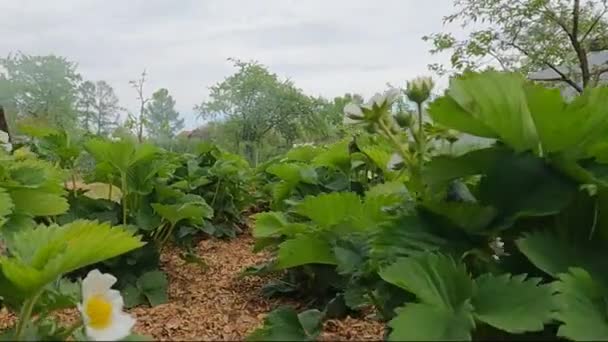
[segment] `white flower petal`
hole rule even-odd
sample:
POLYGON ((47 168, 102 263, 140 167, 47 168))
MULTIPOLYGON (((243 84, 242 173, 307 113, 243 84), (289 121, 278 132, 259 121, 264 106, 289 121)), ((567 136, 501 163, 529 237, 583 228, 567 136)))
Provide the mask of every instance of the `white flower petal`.
POLYGON ((384 94, 382 94, 376 93, 375 95, 371 97, 369 103, 370 107, 375 104, 375 105, 379 107, 383 105, 386 100, 386 98, 384 94))
POLYGON ((366 103, 359 106, 363 109, 372 110, 373 108, 373 103, 371 102, 367 102, 369 103, 366 103))
POLYGON ((353 119, 347 116, 344 116, 343 120, 343 124, 355 124, 360 122, 358 121, 353 119))
POLYGON ((91 270, 82 283, 83 303, 79 303, 77 306, 82 315, 85 326, 85 330, 88 337, 93 340, 100 341, 113 341, 122 339, 128 336, 135 323, 135 319, 128 314, 122 311, 124 303, 120 292, 110 288, 116 283, 117 279, 110 274, 103 274, 97 270, 91 270), (94 316, 89 318, 89 314, 94 316))
POLYGON ((9 141, 9 136, 7 132, 0 130, 0 143, 8 143, 9 141))
POLYGON ((121 312, 113 314, 112 322, 108 328, 104 329, 94 329, 88 326, 85 328, 87 336, 92 339, 96 341, 115 341, 120 340, 130 335, 131 330, 135 324, 135 319, 128 314, 121 312))
POLYGON ((113 275, 105 273, 103 275, 99 270, 95 269, 88 273, 82 283, 82 291, 83 299, 84 301, 92 295, 97 294, 104 294, 110 290, 112 286, 116 283, 117 279, 113 275))
POLYGON ((390 104, 391 104, 397 100, 401 93, 400 89, 396 88, 393 88, 386 91, 385 94, 386 101, 390 104))
POLYGON ((118 290, 114 290, 112 289, 107 292, 105 296, 108 301, 112 304, 112 307, 113 311, 117 311, 118 312, 122 311, 124 305, 124 301, 123 298, 118 290))
POLYGON ((396 165, 401 163, 404 161, 401 155, 394 153, 391 157, 387 164, 387 168, 390 170, 394 169, 396 166, 396 165))
POLYGON ((352 103, 348 103, 344 108, 344 113, 347 115, 363 116, 363 113, 360 107, 356 104, 352 103))

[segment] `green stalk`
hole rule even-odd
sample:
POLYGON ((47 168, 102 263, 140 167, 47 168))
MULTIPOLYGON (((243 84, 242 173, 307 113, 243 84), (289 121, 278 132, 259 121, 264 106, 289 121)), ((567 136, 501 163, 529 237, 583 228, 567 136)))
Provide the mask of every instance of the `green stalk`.
POLYGON ((398 150, 404 160, 408 165, 409 166, 411 166, 411 162, 409 157, 409 153, 407 152, 403 146, 399 141, 396 136, 394 136, 390 130, 390 129, 382 119, 377 122, 378 123, 380 127, 387 136, 398 150))
POLYGON ((212 197, 211 207, 213 207, 215 203, 219 190, 221 182, 221 179, 218 179, 218 181, 213 198, 212 197))
POLYGON ((383 309, 383 307, 377 298, 374 294, 373 291, 368 289, 367 293, 372 303, 376 308, 380 314, 382 318, 385 322, 389 320, 389 319, 383 309))
POLYGON ((38 299, 42 292, 42 289, 36 293, 29 299, 25 301, 22 308, 19 316, 19 320, 16 327, 15 338, 16 340, 21 341, 23 337, 25 331, 25 327, 30 323, 32 314, 33 313, 33 309, 38 299))
POLYGON ((418 139, 419 161, 419 165, 422 166, 424 160, 425 148, 425 140, 423 128, 422 107, 422 103, 417 103, 418 115, 418 139))
POLYGON ((112 201, 112 185, 110 181, 109 186, 109 193, 108 200, 111 201, 112 201))
POLYGON ((82 319, 79 319, 78 321, 69 327, 63 335, 65 336, 65 340, 66 339, 72 335, 76 330, 83 326, 83 322, 82 319))
POLYGON ((410 178, 409 185, 414 192, 422 193, 423 187, 421 181, 421 171, 422 165, 418 163, 411 159, 410 155, 395 135, 393 135, 390 129, 382 119, 377 122, 382 130, 391 141, 398 150, 407 166, 410 172, 410 178))
POLYGON ((161 252, 163 247, 164 247, 171 235, 171 234, 175 227, 175 224, 171 223, 166 230, 165 235, 161 241, 160 246, 160 247, 161 252))
POLYGON ((124 173, 121 173, 121 181, 122 193, 123 199, 122 197, 123 209, 123 224, 127 226, 127 190, 127 180, 126 173, 122 172, 124 173))
POLYGON ((76 196, 76 181, 75 172, 73 168, 71 170, 72 191, 72 193, 75 198, 76 196))

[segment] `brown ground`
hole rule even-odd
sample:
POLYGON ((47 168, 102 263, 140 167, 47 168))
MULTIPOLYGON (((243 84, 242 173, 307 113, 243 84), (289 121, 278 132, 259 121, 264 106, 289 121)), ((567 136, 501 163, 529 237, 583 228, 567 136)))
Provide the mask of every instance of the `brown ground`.
MULTIPOLYGON (((201 241, 197 247, 198 255, 202 257, 208 265, 207 270, 195 264, 187 264, 180 258, 175 250, 170 249, 162 255, 163 268, 169 275, 169 303, 150 308, 146 307, 135 308, 129 311, 137 318, 135 333, 151 336, 156 340, 242 340, 251 332, 261 325, 266 314, 280 305, 298 305, 283 299, 266 299, 260 295, 260 289, 266 280, 255 277, 240 278, 238 273, 246 267, 265 261, 266 255, 252 253, 253 239, 246 233, 231 241, 219 241, 215 239, 201 241)), ((348 317, 341 320, 326 321, 321 339, 326 341, 347 340, 382 340, 384 325, 375 321, 348 317)), ((0 329, 12 325, 12 318, 4 310, 0 312, 0 329)), ((65 313, 66 320, 70 320, 75 313, 65 313)))

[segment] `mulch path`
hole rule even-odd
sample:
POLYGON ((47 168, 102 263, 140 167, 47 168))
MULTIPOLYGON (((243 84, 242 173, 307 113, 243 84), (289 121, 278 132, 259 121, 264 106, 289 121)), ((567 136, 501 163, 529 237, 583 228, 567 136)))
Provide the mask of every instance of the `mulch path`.
MULTIPOLYGON (((260 290, 267 280, 257 277, 240 277, 240 272, 246 267, 261 263, 268 257, 264 253, 252 254, 253 238, 246 233, 230 241, 221 241, 214 239, 200 241, 197 247, 197 254, 204 259, 208 267, 204 268, 196 264, 188 264, 179 257, 177 250, 169 247, 161 258, 164 270, 169 274, 169 302, 152 308, 140 307, 129 310, 138 320, 134 330, 139 334, 150 336, 156 340, 226 340, 231 341, 242 340, 255 329, 261 325, 266 314, 281 305, 291 305, 297 307, 298 303, 284 299, 267 299, 260 294, 260 290)), ((327 341, 339 341, 382 340, 384 325, 377 321, 348 317, 340 320, 330 320, 326 322, 320 339, 327 341)), ((4 309, 0 314, 0 328, 12 325, 12 318, 4 309)), ((66 313, 61 315, 69 320, 74 313, 66 313)))

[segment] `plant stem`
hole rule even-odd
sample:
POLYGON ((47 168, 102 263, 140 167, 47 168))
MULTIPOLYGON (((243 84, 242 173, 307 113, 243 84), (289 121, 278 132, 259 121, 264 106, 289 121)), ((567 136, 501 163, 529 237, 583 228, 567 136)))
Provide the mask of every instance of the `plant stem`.
POLYGON ((418 145, 419 161, 419 165, 422 166, 424 160, 425 150, 425 140, 423 126, 423 120, 422 103, 417 103, 418 115, 418 145))
POLYGON ((221 179, 218 179, 218 181, 213 198, 212 197, 211 207, 213 207, 215 203, 219 190, 221 182, 221 179))
POLYGON ((76 330, 83 326, 83 322, 80 318, 78 321, 68 328, 64 334, 65 338, 66 339, 72 335, 76 330))
POLYGON ((112 185, 110 181, 109 186, 109 190, 108 194, 109 192, 108 200, 111 201, 112 201, 112 185))
POLYGON ((71 170, 72 191, 72 193, 75 198, 76 196, 76 181, 75 172, 73 168, 71 170))
POLYGON ((404 160, 408 165, 409 166, 411 166, 411 162, 409 157, 409 153, 405 150, 403 146, 399 141, 392 133, 390 129, 382 119, 378 121, 379 126, 395 146, 398 150, 404 160))
POLYGON ((372 303, 376 308, 384 321, 388 321, 389 319, 386 315, 383 309, 383 307, 380 303, 377 298, 374 294, 372 290, 368 290, 367 293, 372 303))
POLYGON ((127 225, 127 190, 127 178, 126 173, 123 172, 121 175, 121 179, 122 195, 123 196, 122 201, 123 207, 123 225, 127 225))
POLYGON ((174 230, 175 224, 171 223, 168 227, 165 232, 165 234, 161 241, 160 246, 160 250, 161 252, 163 248, 167 242, 170 237, 173 230, 174 230))
POLYGON ((42 290, 36 293, 29 299, 25 301, 22 308, 19 316, 19 320, 17 323, 15 335, 15 339, 19 341, 22 340, 23 335, 26 327, 30 322, 34 307, 38 299, 42 292, 42 290))

